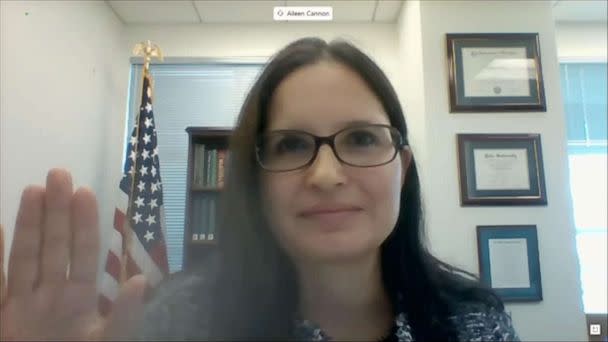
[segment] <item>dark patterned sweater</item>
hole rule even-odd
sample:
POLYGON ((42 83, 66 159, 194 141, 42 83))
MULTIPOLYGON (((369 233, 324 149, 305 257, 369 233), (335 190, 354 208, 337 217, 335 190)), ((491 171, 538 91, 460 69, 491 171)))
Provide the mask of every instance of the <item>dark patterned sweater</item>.
MULTIPOLYGON (((145 312, 137 333, 136 339, 148 341, 159 340, 209 340, 205 309, 209 309, 211 302, 206 300, 204 288, 209 288, 209 280, 199 276, 185 275, 163 283, 155 292, 146 305, 145 312)), ((510 314, 479 304, 463 304, 456 314, 449 318, 457 329, 460 341, 520 341, 513 327, 510 314)), ((316 323, 306 320, 298 320, 293 322, 296 334, 295 339, 302 341, 328 341, 333 340, 316 323)), ((401 312, 396 316, 393 330, 386 340, 399 342, 414 341, 413 335, 405 312, 401 312)))

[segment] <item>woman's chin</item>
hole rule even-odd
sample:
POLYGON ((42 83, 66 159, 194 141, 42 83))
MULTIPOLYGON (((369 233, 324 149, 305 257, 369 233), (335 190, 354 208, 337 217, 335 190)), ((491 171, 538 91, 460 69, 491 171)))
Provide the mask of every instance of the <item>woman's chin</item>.
POLYGON ((327 244, 323 243, 308 247, 304 253, 306 258, 315 262, 328 263, 339 263, 356 261, 376 253, 380 245, 374 245, 367 243, 356 243, 352 241, 347 244, 327 244))
POLYGON ((351 225, 349 228, 336 230, 329 232, 310 229, 296 231, 292 231, 292 234, 281 235, 282 245, 286 247, 285 251, 294 258, 304 262, 323 263, 337 263, 350 262, 363 259, 371 255, 376 254, 385 238, 385 236, 380 236, 378 231, 371 231, 364 225, 351 225))

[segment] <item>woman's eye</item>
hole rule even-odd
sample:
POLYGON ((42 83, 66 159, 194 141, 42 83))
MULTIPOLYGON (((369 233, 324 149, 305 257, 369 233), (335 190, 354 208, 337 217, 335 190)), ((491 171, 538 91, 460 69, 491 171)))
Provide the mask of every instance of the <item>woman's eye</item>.
POLYGON ((278 142, 275 147, 275 153, 285 153, 298 152, 303 150, 307 150, 309 147, 309 143, 305 140, 301 138, 295 137, 285 137, 278 142))
POLYGON ((377 144, 378 140, 376 136, 372 133, 364 131, 357 131, 357 132, 350 133, 347 140, 350 145, 359 146, 367 146, 377 144))

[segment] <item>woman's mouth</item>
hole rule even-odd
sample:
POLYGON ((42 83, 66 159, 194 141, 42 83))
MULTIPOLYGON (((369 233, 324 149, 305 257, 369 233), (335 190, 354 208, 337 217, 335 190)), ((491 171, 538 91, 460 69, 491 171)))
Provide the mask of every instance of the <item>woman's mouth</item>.
POLYGON ((323 230, 335 230, 343 228, 352 224, 352 220, 356 218, 362 211, 362 208, 352 207, 317 208, 302 212, 299 216, 312 221, 319 225, 323 230))

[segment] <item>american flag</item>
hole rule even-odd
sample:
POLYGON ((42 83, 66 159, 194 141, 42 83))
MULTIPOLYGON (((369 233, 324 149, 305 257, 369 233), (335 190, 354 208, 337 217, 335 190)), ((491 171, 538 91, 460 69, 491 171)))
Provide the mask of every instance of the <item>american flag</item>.
POLYGON ((105 315, 110 311, 112 303, 118 295, 121 282, 137 274, 144 273, 149 286, 153 287, 168 274, 168 265, 165 238, 166 234, 162 187, 157 142, 157 138, 152 107, 152 91, 150 77, 146 71, 143 82, 142 97, 137 125, 133 129, 128 145, 122 177, 117 194, 117 201, 114 216, 114 225, 109 242, 110 246, 101 280, 99 302, 101 314, 105 315), (127 274, 122 274, 124 266, 127 274))

